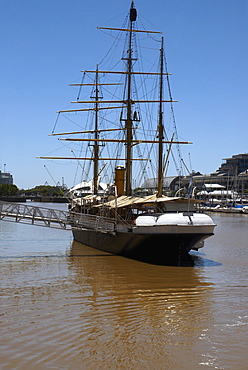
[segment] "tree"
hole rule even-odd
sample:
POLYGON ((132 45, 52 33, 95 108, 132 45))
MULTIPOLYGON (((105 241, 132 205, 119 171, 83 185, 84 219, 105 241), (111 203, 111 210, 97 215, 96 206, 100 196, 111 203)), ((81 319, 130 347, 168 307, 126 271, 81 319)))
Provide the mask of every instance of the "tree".
POLYGON ((16 196, 18 194, 19 190, 17 186, 12 184, 1 184, 0 187, 0 196, 16 196))
POLYGON ((34 195, 34 196, 38 195, 45 196, 63 196, 64 194, 63 190, 60 188, 55 186, 43 185, 39 185, 34 188, 30 189, 24 190, 24 194, 29 196, 30 195, 34 195))

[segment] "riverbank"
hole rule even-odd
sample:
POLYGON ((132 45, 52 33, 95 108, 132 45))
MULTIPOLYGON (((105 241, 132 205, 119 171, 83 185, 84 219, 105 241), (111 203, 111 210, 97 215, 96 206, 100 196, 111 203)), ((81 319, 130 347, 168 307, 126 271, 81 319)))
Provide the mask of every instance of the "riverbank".
POLYGON ((21 203, 28 201, 38 202, 51 203, 69 203, 69 202, 68 198, 64 197, 43 196, 42 196, 2 196, 1 198, 0 196, 0 201, 21 203))
POLYGON ((215 207, 200 207, 200 210, 204 212, 211 213, 217 213, 234 214, 248 214, 248 206, 240 207, 223 207, 217 206, 215 207))

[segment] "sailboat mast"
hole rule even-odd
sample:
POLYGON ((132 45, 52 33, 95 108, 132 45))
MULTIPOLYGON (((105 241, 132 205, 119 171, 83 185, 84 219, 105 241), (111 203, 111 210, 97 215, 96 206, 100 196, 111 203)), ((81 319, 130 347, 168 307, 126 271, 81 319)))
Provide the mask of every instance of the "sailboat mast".
POLYGON ((160 99, 159 108, 159 112, 158 133, 158 142, 159 140, 158 149, 158 186, 157 197, 161 197, 162 195, 163 181, 163 140, 164 136, 163 135, 164 131, 163 118, 163 79, 164 57, 164 46, 163 48, 164 40, 162 36, 160 55, 160 84, 159 101, 160 99))
POLYGON ((94 136, 95 140, 94 147, 94 155, 93 159, 94 167, 93 186, 93 191, 95 195, 97 194, 98 190, 98 172, 99 152, 99 145, 98 140, 99 136, 98 131, 98 103, 99 99, 98 80, 98 64, 96 67, 96 78, 95 85, 96 83, 95 96, 95 132, 94 136))
POLYGON ((127 63, 127 112, 125 128, 126 130, 126 141, 127 139, 126 148, 126 195, 131 195, 132 191, 132 132, 133 128, 132 115, 132 101, 131 97, 132 71, 132 53, 133 55, 132 47, 133 27, 133 23, 136 19, 137 15, 137 11, 134 7, 134 3, 132 2, 130 10, 130 22, 129 41, 129 45, 127 63))

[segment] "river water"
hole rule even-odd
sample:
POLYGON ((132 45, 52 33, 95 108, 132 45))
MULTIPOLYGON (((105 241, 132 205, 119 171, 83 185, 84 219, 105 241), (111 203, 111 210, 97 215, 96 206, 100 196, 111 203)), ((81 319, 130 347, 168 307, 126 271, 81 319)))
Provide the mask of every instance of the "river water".
MULTIPOLYGON (((217 225, 215 235, 207 240, 203 249, 193 253, 196 267, 172 267, 151 265, 108 254, 73 242, 70 231, 53 229, 8 222, 0 221, 0 263, 1 307, 0 370, 39 370, 61 369, 76 370, 121 369, 126 370, 193 369, 248 369, 248 363, 248 226, 248 215, 228 215, 214 214, 213 218, 217 225)), ((65 205, 48 205, 66 209, 65 205)))

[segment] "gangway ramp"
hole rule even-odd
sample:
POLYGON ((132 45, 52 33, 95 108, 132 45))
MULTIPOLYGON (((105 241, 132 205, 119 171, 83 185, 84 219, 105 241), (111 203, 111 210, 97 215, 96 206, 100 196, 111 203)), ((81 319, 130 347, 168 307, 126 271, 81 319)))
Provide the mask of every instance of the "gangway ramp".
POLYGON ((70 216, 68 211, 35 206, 17 203, 13 203, 5 202, 0 201, 0 220, 12 221, 29 224, 54 228, 71 229, 70 222, 70 216))

